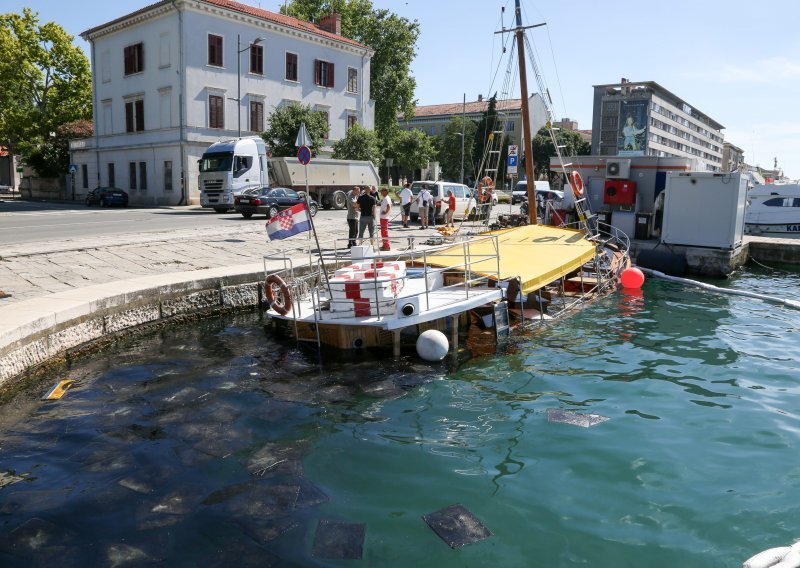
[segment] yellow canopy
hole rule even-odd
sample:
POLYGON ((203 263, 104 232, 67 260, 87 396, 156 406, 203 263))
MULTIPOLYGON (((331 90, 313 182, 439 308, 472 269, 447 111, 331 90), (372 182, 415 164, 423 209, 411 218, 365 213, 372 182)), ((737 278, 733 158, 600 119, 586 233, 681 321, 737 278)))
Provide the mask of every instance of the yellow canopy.
POLYGON ((458 263, 457 257, 465 256, 471 259, 469 271, 501 280, 520 277, 523 294, 536 290, 576 270, 595 257, 595 246, 584 238, 584 232, 541 225, 528 225, 487 233, 476 239, 457 244, 450 248, 426 257, 427 263, 442 267, 451 267, 458 263), (497 259, 495 255, 499 256, 499 276, 497 259), (483 237, 494 235, 497 239, 483 237))

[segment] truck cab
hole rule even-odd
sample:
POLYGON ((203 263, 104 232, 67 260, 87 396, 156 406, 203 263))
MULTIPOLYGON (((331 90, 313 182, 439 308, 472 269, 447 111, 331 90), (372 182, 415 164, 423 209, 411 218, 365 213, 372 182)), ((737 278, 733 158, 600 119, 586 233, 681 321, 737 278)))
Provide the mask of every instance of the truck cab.
POLYGON ((218 212, 225 212, 234 206, 234 195, 249 189, 268 185, 266 147, 264 141, 258 136, 216 142, 208 148, 199 161, 199 174, 200 202, 202 207, 212 208, 218 212))

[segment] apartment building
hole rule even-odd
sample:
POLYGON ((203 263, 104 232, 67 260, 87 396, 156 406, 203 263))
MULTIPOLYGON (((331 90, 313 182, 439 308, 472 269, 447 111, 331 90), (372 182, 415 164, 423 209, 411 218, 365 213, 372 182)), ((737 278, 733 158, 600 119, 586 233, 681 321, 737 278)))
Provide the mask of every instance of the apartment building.
POLYGON ((368 129, 374 128, 374 104, 369 95, 371 49, 341 35, 341 17, 333 14, 317 25, 229 0, 164 0, 86 31, 80 35, 91 44, 95 137, 71 142, 72 162, 77 166, 76 183, 79 195, 98 185, 119 187, 129 192, 131 204, 164 205, 198 203, 198 161, 207 146, 219 140, 261 133, 268 125, 269 114, 277 107, 297 102, 327 114, 329 129, 327 144, 344 137, 348 128, 357 123, 368 129))
POLYGON ((692 160, 694 171, 723 171, 723 126, 682 99, 653 81, 633 82, 623 79, 620 83, 594 86, 592 137, 592 154, 606 156, 686 157, 692 160))

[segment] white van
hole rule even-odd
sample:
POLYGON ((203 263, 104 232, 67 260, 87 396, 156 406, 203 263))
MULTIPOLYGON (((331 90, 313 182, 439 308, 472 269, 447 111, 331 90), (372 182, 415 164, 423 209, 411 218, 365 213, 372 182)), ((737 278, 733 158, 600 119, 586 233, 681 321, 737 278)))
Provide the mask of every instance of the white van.
POLYGON ((411 205, 410 216, 413 221, 417 220, 419 216, 419 205, 417 202, 417 197, 424 186, 431 193, 434 199, 434 205, 436 212, 436 222, 443 222, 445 213, 447 206, 448 192, 452 191, 456 198, 456 209, 454 214, 454 218, 460 218, 464 217, 467 211, 472 211, 477 204, 472 196, 473 191, 465 185, 457 183, 445 182, 437 182, 417 181, 412 183, 411 190, 413 195, 411 205))
MULTIPOLYGON (((550 185, 548 181, 540 180, 542 181, 535 181, 535 192, 538 193, 545 192, 544 196, 552 200, 559 200, 563 198, 563 192, 551 190, 550 185)), ((512 192, 512 204, 520 202, 527 198, 527 180, 522 180, 517 183, 515 188, 512 192)))

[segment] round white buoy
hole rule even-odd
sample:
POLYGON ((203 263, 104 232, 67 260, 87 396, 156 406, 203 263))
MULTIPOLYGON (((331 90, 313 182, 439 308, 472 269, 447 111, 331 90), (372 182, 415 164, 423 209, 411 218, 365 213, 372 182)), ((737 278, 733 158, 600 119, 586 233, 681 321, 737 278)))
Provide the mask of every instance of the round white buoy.
POLYGON ((448 340, 444 334, 437 330, 427 330, 420 335, 416 342, 416 349, 419 356, 426 361, 441 361, 447 354, 449 350, 449 344, 448 340))

